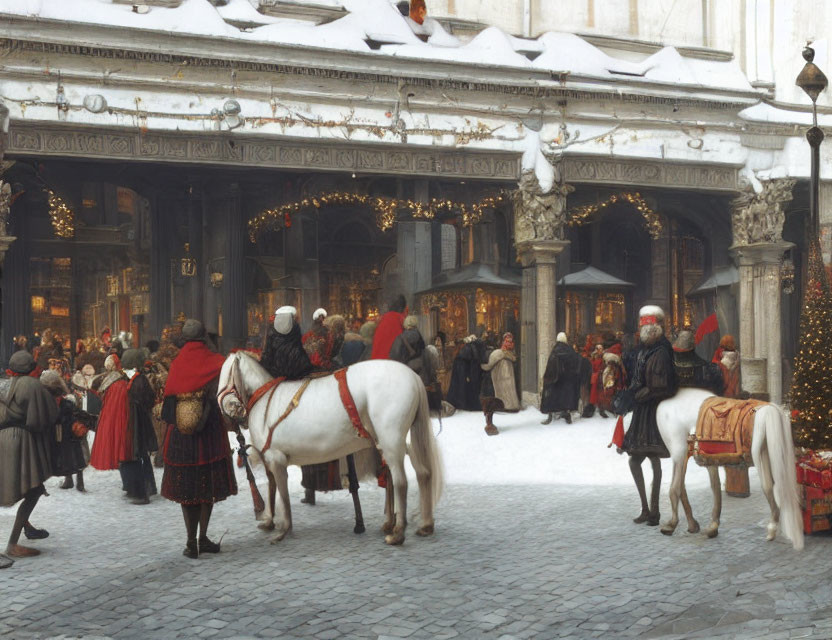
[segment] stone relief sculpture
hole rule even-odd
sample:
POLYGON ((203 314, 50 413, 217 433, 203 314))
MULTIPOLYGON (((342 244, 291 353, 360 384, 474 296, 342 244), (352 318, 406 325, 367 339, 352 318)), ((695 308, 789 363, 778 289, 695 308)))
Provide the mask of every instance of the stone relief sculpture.
POLYGON ((785 219, 783 205, 791 201, 793 197, 792 190, 797 181, 788 177, 761 182, 762 189, 759 193, 750 189, 734 199, 732 217, 733 241, 735 245, 744 245, 767 242, 779 242, 782 238, 782 232, 785 219))
POLYGON ((8 234, 7 226, 10 214, 12 199, 11 185, 8 183, 0 180, 0 237, 6 237, 8 234))
POLYGON ((530 169, 522 172, 518 188, 513 195, 515 223, 515 243, 533 240, 562 240, 567 220, 566 211, 566 196, 575 189, 569 185, 556 183, 550 193, 544 193, 534 171, 530 169))

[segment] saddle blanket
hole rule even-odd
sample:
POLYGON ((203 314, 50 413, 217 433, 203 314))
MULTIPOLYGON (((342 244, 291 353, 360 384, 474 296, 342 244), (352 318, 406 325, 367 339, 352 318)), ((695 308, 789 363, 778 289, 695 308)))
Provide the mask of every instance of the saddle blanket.
POLYGON ((706 400, 701 406, 697 421, 694 454, 697 464, 738 464, 743 462, 751 463, 751 449, 755 412, 758 407, 767 403, 757 400, 740 400, 715 397, 706 400))

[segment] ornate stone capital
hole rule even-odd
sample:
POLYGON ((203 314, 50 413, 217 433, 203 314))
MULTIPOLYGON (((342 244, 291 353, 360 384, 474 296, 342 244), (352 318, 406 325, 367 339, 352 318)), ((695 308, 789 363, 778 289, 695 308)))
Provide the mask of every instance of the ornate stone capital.
POLYGON ((569 184, 556 184, 550 193, 544 193, 533 170, 527 170, 522 173, 518 188, 513 194, 515 233, 515 241, 519 247, 523 243, 539 240, 545 241, 563 240, 566 223, 566 196, 575 189, 569 184))
POLYGON ((523 267, 527 267, 539 265, 555 265, 558 257, 570 243, 565 240, 530 240, 516 243, 516 247, 518 258, 523 267))
POLYGON ((797 180, 790 178, 763 181, 761 193, 748 190, 733 200, 732 223, 734 246, 743 246, 764 243, 777 243, 781 241, 785 215, 782 207, 793 199, 792 191, 797 180))
POLYGON ((785 252, 795 247, 794 243, 781 240, 777 242, 765 242, 741 245, 734 244, 729 250, 735 259, 737 265, 743 267, 761 264, 768 264, 781 265, 785 252))

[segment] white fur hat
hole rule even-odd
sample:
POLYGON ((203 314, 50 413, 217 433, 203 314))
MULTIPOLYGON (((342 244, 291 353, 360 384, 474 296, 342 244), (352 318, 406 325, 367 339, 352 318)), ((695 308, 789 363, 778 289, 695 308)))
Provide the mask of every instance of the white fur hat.
POLYGON ((661 323, 665 317, 664 311, 658 305, 645 305, 639 310, 640 325, 661 323))
POLYGON ((275 312, 274 327, 277 332, 283 335, 288 334, 292 328, 297 312, 295 308, 291 306, 285 306, 278 308, 275 312))
POLYGON ((327 317, 327 312, 324 308, 319 308, 313 313, 312 317, 313 321, 315 321, 319 319, 323 319, 327 317))
POLYGON ((557 335, 556 340, 557 342, 562 343, 568 344, 568 340, 567 335, 563 332, 559 332, 557 335))

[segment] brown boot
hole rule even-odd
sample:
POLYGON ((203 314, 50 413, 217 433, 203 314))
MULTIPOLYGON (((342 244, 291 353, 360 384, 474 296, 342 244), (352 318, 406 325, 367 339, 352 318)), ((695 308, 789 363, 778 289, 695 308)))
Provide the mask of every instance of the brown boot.
POLYGON ((301 503, 306 504, 313 506, 315 505, 315 489, 305 489, 305 497, 301 499, 301 503))
POLYGON ((9 545, 6 550, 6 555, 13 558, 21 558, 38 556, 41 552, 37 549, 27 547, 17 544, 9 545))

